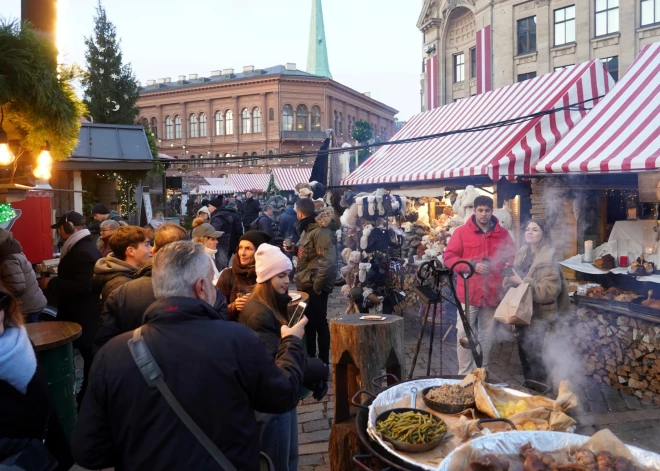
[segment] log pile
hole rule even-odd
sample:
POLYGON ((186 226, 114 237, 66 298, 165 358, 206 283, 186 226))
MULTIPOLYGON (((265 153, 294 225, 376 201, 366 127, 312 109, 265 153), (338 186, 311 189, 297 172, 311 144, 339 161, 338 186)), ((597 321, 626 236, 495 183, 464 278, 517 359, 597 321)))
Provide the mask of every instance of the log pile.
POLYGON ((587 366, 586 375, 593 377, 596 381, 610 385, 627 394, 632 394, 645 401, 660 405, 660 325, 633 318, 600 311, 593 308, 578 308, 576 316, 569 319, 569 324, 563 326, 567 333, 571 332, 572 342, 583 354, 587 366))

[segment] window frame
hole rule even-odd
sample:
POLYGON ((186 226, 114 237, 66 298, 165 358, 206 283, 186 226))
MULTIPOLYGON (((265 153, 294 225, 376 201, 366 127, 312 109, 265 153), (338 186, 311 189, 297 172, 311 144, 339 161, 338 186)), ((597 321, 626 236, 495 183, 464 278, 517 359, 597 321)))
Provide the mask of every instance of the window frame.
POLYGON ((535 71, 526 73, 518 74, 517 75, 517 81, 516 83, 524 82, 525 81, 538 77, 537 72, 535 71), (523 76, 527 76, 527 77, 521 80, 520 77, 523 76))
POLYGON ((299 104, 296 109, 295 116, 295 131, 300 132, 309 132, 309 111, 308 107, 304 104, 299 104), (302 124, 302 126, 299 125, 302 124))
POLYGON ((233 121, 233 110, 230 109, 225 111, 225 135, 230 135, 230 136, 234 134, 233 121))
POLYGON ((553 68, 553 72, 556 71, 563 70, 574 66, 576 64, 570 64, 568 65, 560 66, 556 66, 553 68))
POLYGON ((202 112, 203 113, 200 113, 198 118, 199 132, 199 137, 207 137, 207 121, 206 114, 202 112))
POLYGON ((167 115, 165 119, 165 138, 166 140, 170 140, 174 138, 174 122, 171 116, 167 115))
POLYGON ((216 111, 215 115, 214 116, 214 130, 215 136, 221 136, 225 135, 225 125, 224 112, 220 111, 216 111))
POLYGON ((517 55, 523 55, 537 53, 537 24, 536 15, 535 15, 524 18, 518 19, 516 24, 517 30, 516 29, 517 49, 517 55), (522 24, 526 29, 525 34, 527 48, 521 50, 521 35, 520 33, 522 24), (533 30, 533 45, 532 42, 532 30, 529 28, 530 20, 534 27, 533 30))
POLYGON ((198 119, 196 114, 192 113, 189 115, 188 124, 188 137, 191 138, 195 138, 199 137, 199 132, 198 119))
POLYGON ((294 131, 294 119, 293 108, 290 104, 285 104, 282 109, 282 131, 294 131), (287 113, 288 110, 288 115, 287 113))
POLYGON ((598 10, 598 6, 599 0, 594 0, 594 20, 594 37, 601 37, 613 34, 620 33, 620 26, 619 15, 620 5, 619 0, 608 0, 604 0, 606 5, 604 10, 598 10), (616 30, 610 31, 610 12, 616 11, 617 17, 617 26, 616 30), (599 15, 601 18, 604 14, 605 20, 605 25, 606 25, 604 33, 598 34, 599 15), (617 5, 614 7, 610 7, 610 2, 613 2, 616 1, 617 5))
POLYGON ((246 107, 241 110, 241 133, 244 134, 248 134, 252 133, 251 128, 251 115, 249 109, 246 107))
POLYGON ((553 47, 558 47, 576 43, 576 5, 575 4, 571 5, 568 5, 564 7, 553 10, 553 47), (557 28, 560 24, 564 26, 564 43, 557 43, 557 28), (573 40, 569 41, 565 39, 567 39, 567 26, 571 21, 573 25, 573 40), (564 19, 557 22, 557 13, 564 11, 564 19), (573 8, 573 17, 568 19, 566 17, 567 10, 573 8))
POLYGON ((465 81, 465 52, 460 52, 452 55, 453 73, 453 83, 460 83, 465 81), (460 72, 461 76, 459 81, 458 79, 459 71, 459 67, 461 67, 460 72), (459 57, 462 57, 462 63, 457 62, 459 57))
POLYGON ((321 110, 318 105, 314 105, 311 109, 310 118, 310 131, 321 131, 322 127, 321 118, 321 110))
POLYGON ((182 139, 182 121, 180 115, 175 115, 174 122, 174 133, 175 139, 182 139))
POLYGON ((477 57, 476 46, 469 49, 470 61, 470 79, 476 78, 477 74, 477 57))
POLYGON ((261 111, 259 107, 254 107, 252 110, 252 132, 255 133, 259 133, 262 131, 261 124, 261 111))
POLYGON ((660 24, 660 0, 640 0, 640 27, 649 27, 660 24), (649 2, 652 6, 653 14, 653 21, 648 23, 644 23, 644 4, 649 2))
POLYGON ((158 122, 157 118, 153 117, 152 117, 150 121, 150 130, 156 139, 157 137, 158 139, 158 122))

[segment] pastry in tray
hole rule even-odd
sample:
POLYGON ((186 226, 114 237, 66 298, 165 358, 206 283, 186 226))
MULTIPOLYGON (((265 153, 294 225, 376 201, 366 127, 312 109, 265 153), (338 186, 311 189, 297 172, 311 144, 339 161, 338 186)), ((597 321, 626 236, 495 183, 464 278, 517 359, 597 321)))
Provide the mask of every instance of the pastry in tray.
POLYGON ((641 302, 641 305, 648 308, 660 310, 660 299, 656 299, 650 298, 652 299, 646 299, 641 302))
POLYGON ((645 260, 643 257, 638 257, 630 266, 628 269, 628 274, 639 275, 650 275, 654 271, 655 267, 653 263, 645 260))
POLYGON ((607 254, 595 260, 593 264, 595 267, 604 270, 610 270, 616 268, 615 260, 613 256, 609 254, 607 254))

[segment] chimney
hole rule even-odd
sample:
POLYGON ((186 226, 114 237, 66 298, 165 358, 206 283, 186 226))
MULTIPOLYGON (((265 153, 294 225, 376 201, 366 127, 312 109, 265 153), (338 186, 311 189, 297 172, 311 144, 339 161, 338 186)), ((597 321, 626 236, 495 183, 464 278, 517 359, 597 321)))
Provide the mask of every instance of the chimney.
POLYGON ((232 77, 230 76, 234 74, 234 69, 232 68, 222 69, 222 73, 226 78, 227 76, 232 77))
POLYGON ((211 71, 211 77, 218 77, 222 75, 222 71, 220 70, 213 70, 215 71, 211 71))
POLYGON ((165 83, 167 84, 171 83, 171 79, 170 77, 166 77, 165 79, 165 83))
POLYGON ((285 68, 285 70, 291 71, 295 71, 296 69, 296 63, 286 63, 285 68))
POLYGON ((363 95, 367 96, 367 97, 371 98, 371 92, 364 92, 363 95))
POLYGON ((184 75, 179 75, 178 78, 178 84, 183 84, 186 79, 186 76, 184 75))
POLYGON ((147 86, 150 87, 154 86, 156 85, 156 81, 154 80, 148 80, 147 82, 147 86))
POLYGON ((166 79, 164 78, 160 78, 157 80, 158 84, 164 84, 166 83, 166 79))
POLYGON ((255 67, 252 65, 248 65, 250 66, 244 66, 243 69, 243 73, 252 73, 255 71, 255 67))
POLYGON ((189 74, 188 76, 188 80, 190 81, 197 80, 198 76, 198 74, 189 74))

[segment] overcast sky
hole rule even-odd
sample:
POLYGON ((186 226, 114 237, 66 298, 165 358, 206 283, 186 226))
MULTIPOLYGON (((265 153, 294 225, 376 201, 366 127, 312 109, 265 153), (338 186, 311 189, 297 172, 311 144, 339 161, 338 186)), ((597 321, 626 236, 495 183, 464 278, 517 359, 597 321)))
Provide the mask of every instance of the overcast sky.
MULTIPOLYGON (((116 26, 121 42, 125 62, 131 62, 137 78, 144 83, 148 80, 194 73, 208 77, 212 69, 233 68, 240 72, 245 64, 261 68, 294 61, 300 69, 305 71, 312 0, 165 0, 151 1, 129 0, 105 0, 104 4, 109 18, 116 26)), ((415 28, 422 2, 409 0, 324 0, 323 8, 331 72, 335 80, 360 92, 371 92, 373 98, 399 110, 398 119, 405 120, 419 112, 421 59, 420 53, 421 33, 415 28)), ((60 17, 66 56, 65 62, 84 64, 84 37, 92 33, 96 0, 59 0, 60 17)), ((0 18, 19 18, 21 0, 0 0, 0 18)))

